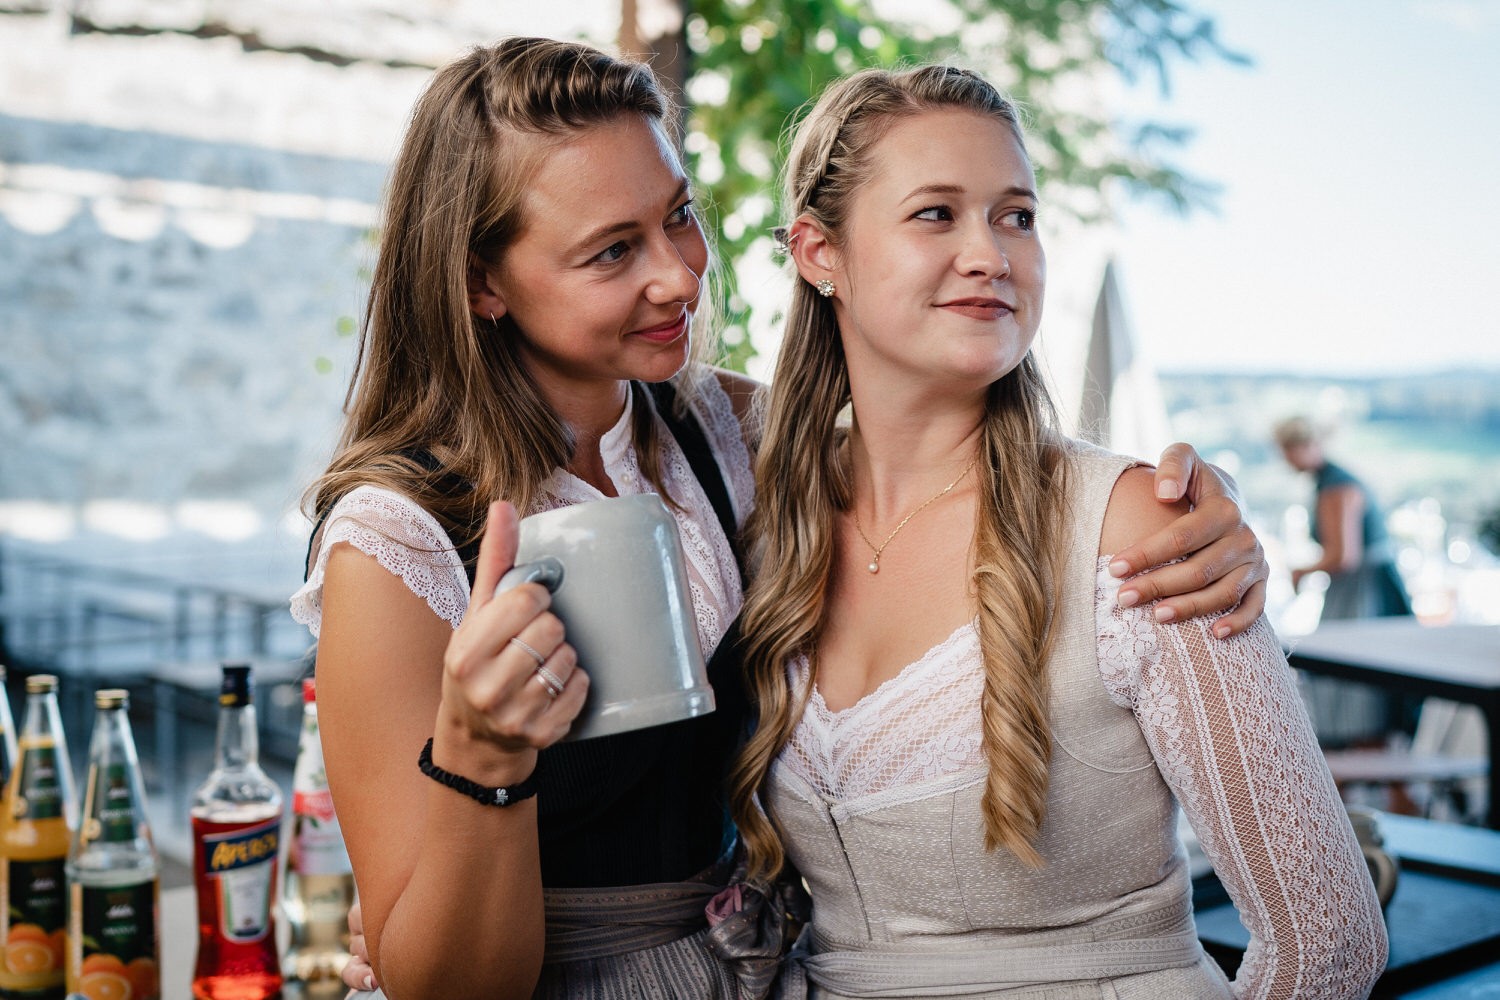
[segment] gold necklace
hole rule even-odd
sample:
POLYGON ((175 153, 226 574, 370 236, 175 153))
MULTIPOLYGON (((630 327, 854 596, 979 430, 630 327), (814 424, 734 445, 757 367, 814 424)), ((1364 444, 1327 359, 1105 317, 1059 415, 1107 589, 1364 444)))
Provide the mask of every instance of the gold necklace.
POLYGON ((871 541, 862 528, 856 504, 854 506, 854 518, 856 529, 861 537, 872 550, 873 556, 867 568, 872 575, 879 572, 879 561, 884 550, 894 538, 917 513, 952 491, 977 464, 977 455, 955 480, 918 506, 905 516, 878 546, 871 541))

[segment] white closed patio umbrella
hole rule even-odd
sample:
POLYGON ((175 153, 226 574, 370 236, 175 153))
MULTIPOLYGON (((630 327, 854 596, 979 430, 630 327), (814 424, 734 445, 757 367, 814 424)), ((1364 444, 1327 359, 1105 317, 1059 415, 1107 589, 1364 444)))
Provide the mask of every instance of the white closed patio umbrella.
POLYGON ((1107 262, 1095 309, 1084 374, 1078 421, 1079 437, 1117 452, 1153 460, 1172 439, 1169 420, 1156 374, 1139 350, 1123 302, 1113 260, 1107 262))

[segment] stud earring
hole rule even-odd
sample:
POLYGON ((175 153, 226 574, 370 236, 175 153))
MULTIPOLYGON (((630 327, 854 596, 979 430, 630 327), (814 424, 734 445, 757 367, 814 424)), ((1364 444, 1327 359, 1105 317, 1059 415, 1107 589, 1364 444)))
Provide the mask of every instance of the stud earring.
POLYGON ((822 297, 828 298, 833 296, 836 289, 834 283, 829 279, 821 279, 815 283, 815 288, 822 297))

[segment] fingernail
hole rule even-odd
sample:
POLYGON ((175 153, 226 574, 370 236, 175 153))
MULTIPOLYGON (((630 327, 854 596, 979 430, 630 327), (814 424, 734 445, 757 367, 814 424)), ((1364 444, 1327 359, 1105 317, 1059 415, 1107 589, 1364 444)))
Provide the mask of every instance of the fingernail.
POLYGON ((1217 638, 1222 639, 1227 638, 1230 634, 1231 630, 1229 626, 1225 624, 1218 624, 1213 629, 1213 633, 1217 638))
POLYGON ((1166 500, 1177 500, 1180 496, 1180 486, 1176 480, 1167 479, 1159 482, 1157 486, 1157 495, 1159 499, 1166 500))
POLYGON ((1173 621, 1176 617, 1175 613, 1171 607, 1164 605, 1159 605, 1153 611, 1153 616, 1154 620, 1160 623, 1165 623, 1173 621))
POLYGON ((1109 564, 1108 570, 1112 577, 1122 578, 1128 575, 1130 570, 1130 564, 1123 560, 1115 560, 1109 564))
POLYGON ((373 976, 374 975, 368 974, 364 977, 363 986, 366 991, 373 991, 375 987, 373 976))
POLYGON ((1122 608, 1129 608, 1134 606, 1140 601, 1140 594, 1132 590, 1123 590, 1118 593, 1117 602, 1118 606, 1122 608))

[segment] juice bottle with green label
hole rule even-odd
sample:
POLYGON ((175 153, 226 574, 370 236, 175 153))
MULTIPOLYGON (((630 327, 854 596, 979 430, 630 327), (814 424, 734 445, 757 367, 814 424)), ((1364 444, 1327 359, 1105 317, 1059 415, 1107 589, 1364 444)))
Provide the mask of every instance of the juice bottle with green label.
POLYGON ((68 852, 74 804, 72 773, 57 703, 57 677, 36 674, 27 680, 27 702, 18 749, 19 758, 6 786, 3 808, 0 812, 0 948, 0 998, 44 998, 61 997, 66 937, 66 884, 64 868, 68 852))
POLYGON ((128 693, 110 688, 95 693, 96 716, 79 824, 67 865, 70 902, 66 977, 68 990, 91 1000, 159 1000, 159 858, 148 826, 147 803, 128 715, 128 693))

